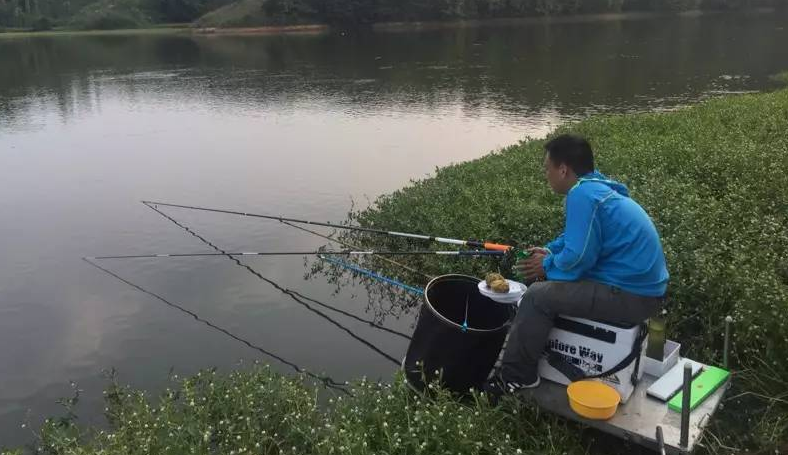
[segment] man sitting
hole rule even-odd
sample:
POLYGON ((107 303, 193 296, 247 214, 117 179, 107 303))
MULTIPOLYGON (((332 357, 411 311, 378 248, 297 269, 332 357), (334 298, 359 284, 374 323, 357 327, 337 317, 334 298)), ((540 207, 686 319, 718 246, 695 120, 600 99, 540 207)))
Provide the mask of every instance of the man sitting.
POLYGON ((562 135, 549 141, 545 146, 544 164, 547 181, 555 192, 565 195, 565 231, 543 248, 528 248, 532 255, 516 264, 516 268, 530 285, 521 302, 509 335, 501 366, 485 388, 495 398, 502 394, 539 386, 538 364, 557 314, 617 323, 637 324, 656 314, 662 307, 669 277, 661 244, 656 228, 646 212, 630 197, 626 187, 594 170, 593 152, 588 142, 579 136, 562 135))

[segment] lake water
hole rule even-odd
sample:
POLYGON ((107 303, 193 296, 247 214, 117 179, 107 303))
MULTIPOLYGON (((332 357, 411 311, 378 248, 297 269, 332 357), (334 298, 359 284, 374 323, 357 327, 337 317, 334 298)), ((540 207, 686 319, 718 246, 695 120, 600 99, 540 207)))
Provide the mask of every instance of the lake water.
MULTIPOLYGON (((84 423, 101 422, 102 369, 117 367, 122 381, 157 391, 166 385, 170 369, 182 376, 212 365, 225 370, 257 358, 288 374, 294 370, 273 356, 340 381, 362 376, 389 379, 396 366, 380 352, 398 360, 405 354, 407 341, 286 291, 292 291, 368 320, 375 316, 367 291, 358 285, 338 288, 319 276, 306 279, 304 257, 244 258, 267 282, 224 257, 102 261, 102 267, 194 314, 209 325, 81 261, 82 256, 211 251, 207 245, 138 201, 148 199, 341 222, 349 209, 429 175, 436 166, 473 159, 529 136, 541 136, 562 123, 591 115, 671 109, 724 93, 768 89, 769 75, 788 68, 788 19, 770 14, 636 19, 539 21, 465 28, 336 36, 80 36, 0 38, 0 366, 0 446, 18 444, 32 438, 23 421, 37 425, 44 416, 58 411, 55 399, 71 395, 70 380, 84 390, 78 410, 84 423)), ((161 210, 224 250, 307 250, 326 244, 325 240, 276 222, 176 209, 161 210)), ((382 321, 390 329, 410 332, 413 311, 382 321)))

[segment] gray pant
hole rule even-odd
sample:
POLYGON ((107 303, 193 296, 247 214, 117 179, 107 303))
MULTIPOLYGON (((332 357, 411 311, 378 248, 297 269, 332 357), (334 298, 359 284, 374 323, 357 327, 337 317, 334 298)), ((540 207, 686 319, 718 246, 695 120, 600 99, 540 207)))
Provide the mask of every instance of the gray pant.
POLYGON ((557 315, 563 315, 617 323, 637 324, 656 314, 661 309, 664 299, 660 298, 639 296, 611 286, 589 281, 571 282, 548 281, 534 283, 529 287, 520 304, 518 312, 509 331, 509 336, 501 364, 501 375, 507 381, 530 383, 536 379, 538 363, 557 315))

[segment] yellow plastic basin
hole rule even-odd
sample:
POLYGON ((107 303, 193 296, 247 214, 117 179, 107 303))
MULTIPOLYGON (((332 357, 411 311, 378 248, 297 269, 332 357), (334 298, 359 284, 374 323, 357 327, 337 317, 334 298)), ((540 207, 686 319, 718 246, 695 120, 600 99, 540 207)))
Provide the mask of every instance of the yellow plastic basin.
POLYGON ((615 413, 620 402, 621 398, 618 392, 611 387, 601 382, 589 380, 585 380, 572 383, 567 387, 567 392, 571 409, 581 416, 589 419, 600 420, 605 420, 611 418, 615 413))

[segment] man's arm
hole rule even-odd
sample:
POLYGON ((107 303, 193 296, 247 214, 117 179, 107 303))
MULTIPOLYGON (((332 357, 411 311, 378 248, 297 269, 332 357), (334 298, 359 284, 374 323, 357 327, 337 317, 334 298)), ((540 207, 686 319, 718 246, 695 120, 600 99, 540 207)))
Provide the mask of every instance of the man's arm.
POLYGON ((543 266, 548 280, 573 281, 580 279, 585 271, 593 267, 597 261, 600 249, 601 239, 600 225, 597 216, 598 207, 603 201, 598 203, 579 187, 569 192, 567 196, 566 211, 566 224, 563 237, 563 248, 557 253, 546 256, 543 261, 543 266))
POLYGON ((550 254, 556 255, 560 253, 563 249, 565 244, 565 234, 561 233, 560 235, 550 242, 543 248, 547 249, 550 254))

